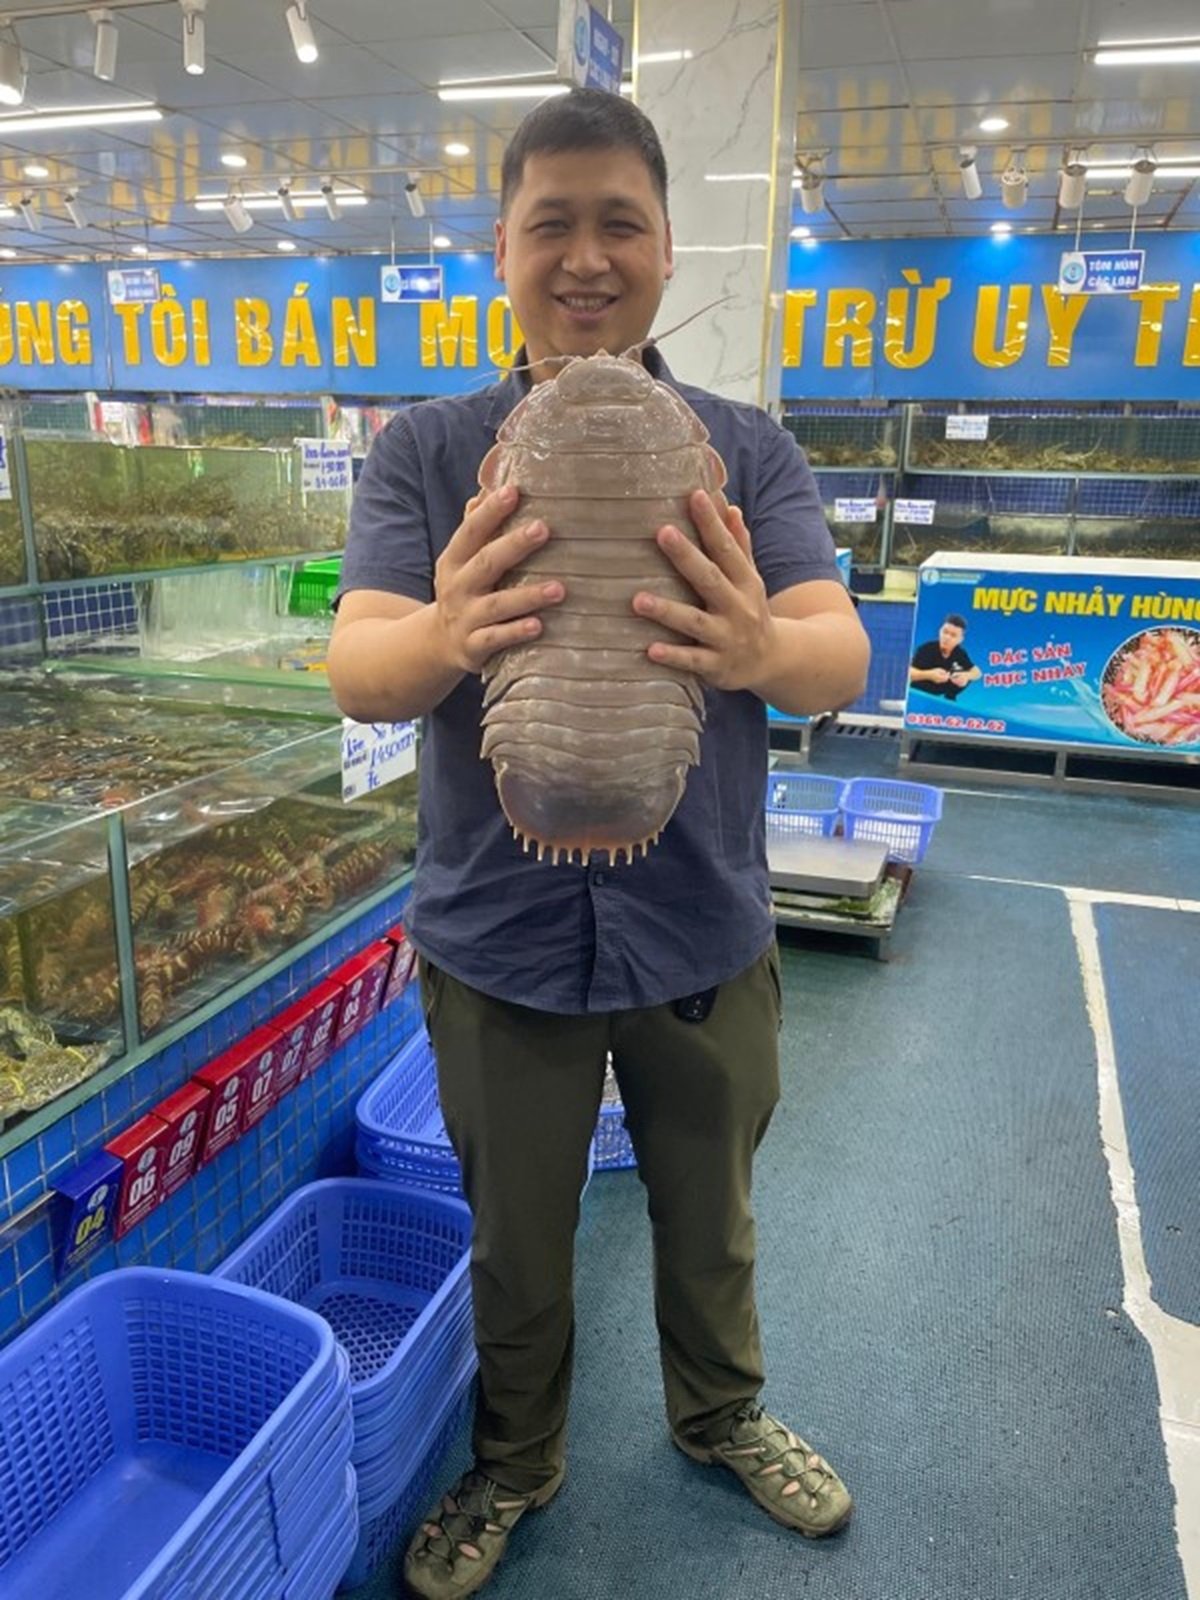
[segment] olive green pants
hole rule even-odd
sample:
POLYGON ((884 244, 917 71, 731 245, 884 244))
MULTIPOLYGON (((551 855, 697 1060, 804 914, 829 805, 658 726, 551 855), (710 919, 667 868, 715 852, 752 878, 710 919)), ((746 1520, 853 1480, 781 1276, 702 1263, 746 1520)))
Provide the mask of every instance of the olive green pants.
POLYGON ((605 1014, 557 1015, 488 997, 422 960, 422 998, 436 1054, 442 1107, 474 1217, 471 1273, 480 1374, 474 1438, 477 1465, 505 1487, 526 1494, 551 1481, 563 1464, 574 1341, 573 1252, 588 1150, 597 1120, 607 1055, 610 1050, 652 1222, 658 1331, 669 1424, 674 1432, 698 1437, 712 1431, 761 1389, 763 1373, 754 1291, 755 1229, 750 1204, 752 1161, 778 1099, 779 965, 774 945, 756 963, 720 988, 706 1021, 684 1022, 670 1004, 605 1014))

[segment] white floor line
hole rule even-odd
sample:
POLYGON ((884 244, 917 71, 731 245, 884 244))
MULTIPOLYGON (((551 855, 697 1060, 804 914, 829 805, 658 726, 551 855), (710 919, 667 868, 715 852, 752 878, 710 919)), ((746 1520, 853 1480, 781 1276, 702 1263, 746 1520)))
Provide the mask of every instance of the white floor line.
POLYGON ((1116 1056, 1090 891, 1066 893, 1097 1056, 1100 1128, 1116 1215, 1124 1282, 1124 1310, 1146 1340, 1152 1352, 1160 1395, 1160 1418, 1175 1501, 1176 1533, 1189 1600, 1200 1599, 1200 1328, 1167 1315, 1151 1298, 1151 1282, 1145 1259, 1136 1191, 1117 1074, 1116 1056))
POLYGON ((1104 889, 1094 889, 1081 886, 978 874, 966 874, 971 881, 1056 891, 1065 894, 1071 901, 1089 905, 1102 904, 1119 904, 1151 909, 1161 909, 1189 913, 1200 913, 1200 900, 1196 900, 1104 889))

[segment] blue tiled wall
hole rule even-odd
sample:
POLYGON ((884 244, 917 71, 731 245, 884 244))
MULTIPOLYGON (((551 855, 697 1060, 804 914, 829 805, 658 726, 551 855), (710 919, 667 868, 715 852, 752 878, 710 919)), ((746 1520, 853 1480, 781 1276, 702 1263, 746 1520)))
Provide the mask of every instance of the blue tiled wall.
POLYGON ((881 714, 881 701, 903 699, 907 688, 907 672, 910 656, 914 605, 903 601, 881 601, 862 597, 859 606, 859 616, 871 640, 872 656, 865 693, 846 711, 881 714))
MULTIPOLYGON (((199 1172, 193 1180, 117 1244, 107 1246, 83 1268, 59 1284, 55 1282, 53 1218, 47 1214, 13 1244, 0 1249, 0 1343, 5 1342, 83 1278, 119 1265, 147 1264, 208 1271, 225 1256, 292 1190, 313 1178, 354 1172, 354 1106, 364 1088, 418 1025, 419 1005, 416 983, 286 1098, 252 1131, 199 1172)), ((203 1026, 141 1065, 0 1163, 0 1224, 35 1203, 49 1185, 180 1086, 200 1067, 255 1026, 271 1017, 398 920, 407 896, 407 887, 203 1026)))

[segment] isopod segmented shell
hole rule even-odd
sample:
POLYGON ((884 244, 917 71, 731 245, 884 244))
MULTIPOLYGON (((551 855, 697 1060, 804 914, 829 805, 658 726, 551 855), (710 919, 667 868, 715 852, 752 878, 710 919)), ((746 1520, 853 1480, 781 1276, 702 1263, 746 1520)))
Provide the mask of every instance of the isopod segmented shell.
POLYGON ((699 761, 704 701, 698 678, 651 661, 646 652, 652 640, 679 638, 631 609, 637 591, 697 604, 696 596, 656 545, 656 531, 668 521, 699 543, 687 506, 691 493, 702 488, 718 497, 726 473, 702 423, 678 393, 652 377, 637 360, 601 354, 569 361, 555 380, 537 385, 508 417, 479 472, 483 488, 516 485, 522 498, 500 533, 540 518, 553 537, 507 576, 506 585, 561 580, 567 593, 563 603, 540 613, 543 629, 535 641, 501 651, 486 664, 482 756, 492 760, 500 802, 514 833, 542 858, 587 860, 593 851, 631 860, 658 838, 683 796, 688 769, 699 761))

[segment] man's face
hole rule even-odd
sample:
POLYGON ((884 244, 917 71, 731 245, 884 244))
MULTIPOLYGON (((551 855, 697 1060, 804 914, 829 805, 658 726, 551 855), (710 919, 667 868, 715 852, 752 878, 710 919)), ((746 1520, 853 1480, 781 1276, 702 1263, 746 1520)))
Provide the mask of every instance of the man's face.
MULTIPOLYGON (((495 266, 525 337, 529 361, 535 364, 552 355, 620 354, 647 336, 673 268, 669 225, 648 167, 635 152, 618 147, 529 156, 506 217, 496 224, 495 266)), ((534 373, 535 378, 555 376, 557 367, 534 373)))
POLYGON ((939 644, 943 655, 949 657, 962 642, 964 637, 964 629, 950 623, 944 623, 939 631, 939 644))

